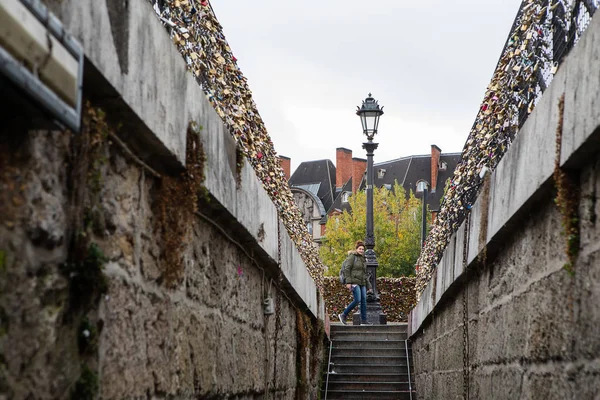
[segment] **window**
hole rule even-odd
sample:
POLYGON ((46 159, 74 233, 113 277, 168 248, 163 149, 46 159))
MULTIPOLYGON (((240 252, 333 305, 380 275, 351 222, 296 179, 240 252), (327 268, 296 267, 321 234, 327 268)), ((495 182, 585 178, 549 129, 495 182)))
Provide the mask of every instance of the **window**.
POLYGON ((306 229, 308 229, 308 234, 309 232, 312 236, 312 222, 307 222, 306 225, 306 229))
POLYGON ((386 172, 386 169, 379 169, 378 172, 378 178, 381 179, 383 178, 386 172))
POLYGON ((342 202, 344 203, 348 203, 350 195, 350 192, 343 192, 342 195, 342 202))

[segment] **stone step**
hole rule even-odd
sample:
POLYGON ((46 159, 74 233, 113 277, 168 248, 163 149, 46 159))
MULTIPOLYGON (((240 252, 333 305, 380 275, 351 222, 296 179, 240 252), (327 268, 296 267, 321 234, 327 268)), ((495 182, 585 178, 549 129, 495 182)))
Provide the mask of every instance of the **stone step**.
POLYGON ((376 331, 372 331, 368 328, 364 328, 363 332, 353 330, 343 331, 339 331, 331 334, 331 338, 333 341, 340 340, 358 340, 362 341, 381 340, 401 340, 403 341, 407 339, 407 333, 405 332, 376 331))
MULTIPOLYGON (((332 342, 330 372, 323 376, 328 380, 327 399, 405 399, 416 398, 414 382, 414 376, 408 376, 407 351, 412 364, 412 349, 407 339, 407 324, 400 324, 359 326, 336 324, 331 324, 331 338, 332 342)), ((326 384, 323 380, 323 389, 326 384)))
POLYGON ((379 357, 356 355, 332 355, 331 362, 334 365, 359 364, 370 365, 400 365, 404 366, 407 365, 407 360, 405 355, 399 356, 391 355, 377 356, 379 357))
POLYGON ((330 365, 330 373, 349 374, 347 373, 360 374, 392 374, 407 375, 408 371, 408 366, 404 365, 386 365, 384 364, 378 365, 357 363, 355 364, 336 364, 330 365))
POLYGON ((351 325, 350 322, 347 326, 340 323, 332 323, 330 326, 330 333, 347 332, 380 332, 403 333, 407 332, 407 324, 389 325, 351 325))
MULTIPOLYGON (((334 382, 341 381, 364 382, 380 382, 403 381, 408 381, 408 377, 406 374, 402 375, 397 374, 393 373, 348 373, 337 373, 328 375, 329 383, 334 382)), ((411 376, 411 381, 414 385, 414 376, 411 376)), ((327 379, 327 375, 323 378, 327 379)))
MULTIPOLYGON (((367 348, 390 349, 400 349, 405 350, 405 340, 391 340, 387 339, 379 340, 371 340, 367 341, 363 340, 345 339, 332 339, 332 349, 346 349, 367 348)), ((408 343, 408 348, 410 352, 411 349, 411 345, 412 344, 408 343)))
MULTIPOLYGON (((411 393, 408 391, 356 391, 342 390, 340 391, 328 391, 326 399, 331 400, 343 399, 352 400, 358 399, 363 400, 407 400, 411 399, 411 393)), ((412 399, 416 400, 416 394, 413 390, 412 399)), ((326 398, 323 395, 322 398, 326 398)))
MULTIPOLYGON (((404 348, 392 347, 387 348, 381 347, 333 347, 332 350, 332 357, 339 356, 369 356, 373 357, 390 356, 401 356, 406 358, 406 352, 404 348)), ((411 351, 409 349, 409 356, 411 355, 411 351)))
POLYGON ((340 381, 336 380, 334 381, 330 380, 328 384, 328 391, 352 390, 381 391, 408 391, 410 387, 409 382, 405 381, 378 381, 374 382, 340 381))

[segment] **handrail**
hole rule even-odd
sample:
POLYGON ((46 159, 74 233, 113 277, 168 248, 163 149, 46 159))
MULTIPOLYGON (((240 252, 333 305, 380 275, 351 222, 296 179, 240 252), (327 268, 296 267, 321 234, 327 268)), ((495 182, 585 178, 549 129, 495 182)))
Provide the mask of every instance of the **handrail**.
POLYGON ((410 365, 410 358, 409 356, 407 342, 409 340, 405 340, 405 348, 407 361, 408 379, 409 386, 410 400, 412 400, 412 386, 411 382, 410 365))
POLYGON ((331 357, 333 341, 331 338, 330 340, 329 355, 327 367, 327 372, 326 383, 324 400, 328 399, 327 398, 328 388, 329 375, 331 366, 331 357))

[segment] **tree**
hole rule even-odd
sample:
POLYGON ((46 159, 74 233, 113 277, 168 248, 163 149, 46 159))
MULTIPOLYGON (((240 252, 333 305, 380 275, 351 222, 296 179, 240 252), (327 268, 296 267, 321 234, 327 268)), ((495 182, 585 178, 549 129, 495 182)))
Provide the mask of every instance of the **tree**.
MULTIPOLYGON (((414 274, 414 266, 420 253, 421 201, 415 197, 411 190, 407 199, 403 186, 395 182, 393 189, 389 190, 385 188, 374 188, 373 197, 373 209, 375 242, 375 249, 379 265, 377 276, 401 277, 414 274)), ((364 240, 366 231, 366 192, 357 192, 350 197, 349 203, 353 213, 344 212, 330 217, 327 222, 325 235, 320 250, 320 255, 323 262, 328 268, 326 275, 336 276, 339 272, 342 263, 347 256, 348 251, 354 249, 354 243, 358 240, 364 240)))

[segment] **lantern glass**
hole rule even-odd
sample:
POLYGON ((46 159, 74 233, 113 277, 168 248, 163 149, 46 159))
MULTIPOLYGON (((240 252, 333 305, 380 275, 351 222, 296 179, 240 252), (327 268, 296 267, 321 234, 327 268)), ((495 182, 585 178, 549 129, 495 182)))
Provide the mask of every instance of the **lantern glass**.
POLYGON ((370 142, 377 132, 380 117, 383 113, 383 107, 380 107, 375 99, 371 97, 370 92, 368 97, 364 100, 362 106, 358 108, 356 113, 360 116, 363 132, 367 137, 370 142))

